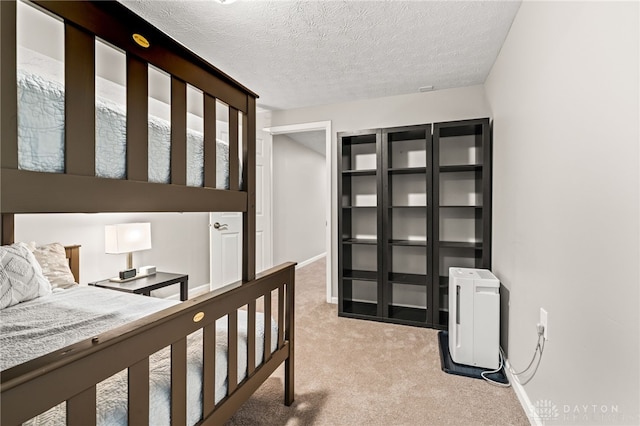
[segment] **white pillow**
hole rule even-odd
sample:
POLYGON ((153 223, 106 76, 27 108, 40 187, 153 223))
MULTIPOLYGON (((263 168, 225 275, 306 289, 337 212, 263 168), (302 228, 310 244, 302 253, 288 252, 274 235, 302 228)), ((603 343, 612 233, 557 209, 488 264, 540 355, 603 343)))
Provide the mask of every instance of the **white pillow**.
POLYGON ((34 256, 26 245, 21 243, 17 243, 10 246, 0 246, 0 309, 52 293, 50 282, 43 276, 41 268, 34 256))
POLYGON ((77 284, 69 266, 69 261, 66 257, 66 253, 63 245, 59 243, 53 243, 40 246, 36 246, 35 243, 30 243, 29 247, 40 265, 44 276, 48 279, 53 289, 58 288, 64 289, 75 286, 77 284))

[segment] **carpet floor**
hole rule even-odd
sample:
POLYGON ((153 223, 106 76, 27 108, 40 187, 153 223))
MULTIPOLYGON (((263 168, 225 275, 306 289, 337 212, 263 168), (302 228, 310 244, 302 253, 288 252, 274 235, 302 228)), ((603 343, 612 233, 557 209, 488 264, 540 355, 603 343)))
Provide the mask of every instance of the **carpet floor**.
POLYGON ((289 408, 283 404, 284 376, 282 366, 267 380, 227 423, 227 425, 455 425, 529 425, 528 420, 512 389, 493 386, 481 380, 447 374, 441 371, 436 330, 337 317, 337 305, 326 303, 325 272, 325 260, 320 260, 297 270, 296 277, 295 403, 289 408))

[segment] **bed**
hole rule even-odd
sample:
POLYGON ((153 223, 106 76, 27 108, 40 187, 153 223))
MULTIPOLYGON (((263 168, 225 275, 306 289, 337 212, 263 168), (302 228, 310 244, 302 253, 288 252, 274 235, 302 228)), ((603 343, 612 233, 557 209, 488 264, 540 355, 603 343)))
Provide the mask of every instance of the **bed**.
MULTIPOLYGON (((243 212, 242 281, 181 303, 154 306, 139 316, 92 330, 68 345, 7 364, 0 374, 1 424, 19 424, 51 410, 61 412, 67 424, 95 425, 104 415, 105 393, 107 404, 119 399, 115 416, 129 424, 153 424, 156 352, 164 352, 169 384, 163 391, 168 401, 163 418, 173 424, 220 424, 227 420, 279 365, 285 364, 284 403, 289 406, 294 400, 294 263, 287 263, 255 275, 255 107, 257 95, 156 29, 117 2, 32 2, 39 11, 60 19, 64 28, 64 114, 53 113, 64 131, 58 134, 57 161, 28 165, 42 153, 38 143, 45 131, 37 127, 41 119, 32 120, 31 133, 36 142, 25 145, 25 125, 36 113, 18 105, 18 93, 32 95, 34 77, 18 71, 16 1, 4 1, 0 3, 1 36, 1 171, 0 178, 1 244, 14 244, 14 218, 22 213, 182 212, 243 212), (126 52, 126 107, 123 114, 96 95, 95 48, 97 38, 126 52), (152 66, 171 76, 171 113, 167 123, 149 119, 148 69, 152 66), (202 131, 194 133, 187 125, 187 87, 195 87, 203 93, 202 131), (118 166, 103 157, 104 133, 122 134, 126 135, 106 151, 120 150, 118 166), (162 127, 172 129, 164 133, 166 154, 162 161, 154 157, 150 134, 162 127), (222 142, 218 136, 216 110, 221 103, 228 108, 228 138, 222 142), (188 397, 195 376, 201 384, 200 401, 188 397), (127 390, 118 396, 103 387, 112 380, 127 390), (192 369, 194 348, 201 356, 200 369, 192 369), (101 110, 116 119, 107 122, 97 117, 101 110), (138 44, 132 34, 142 35, 146 43, 138 44), (216 349, 221 341, 226 341, 222 353, 216 349), (222 358, 229 360, 224 366, 216 368, 222 358), (226 329, 226 339, 218 334, 226 329)), ((72 267, 77 275, 79 247, 68 249, 72 267)), ((54 102, 46 99, 54 90, 37 101, 45 111, 54 111, 54 102)), ((64 294, 79 298, 86 288, 65 290, 64 294)), ((40 306, 47 296, 31 304, 40 306)), ((56 292, 51 299, 61 299, 56 292)))

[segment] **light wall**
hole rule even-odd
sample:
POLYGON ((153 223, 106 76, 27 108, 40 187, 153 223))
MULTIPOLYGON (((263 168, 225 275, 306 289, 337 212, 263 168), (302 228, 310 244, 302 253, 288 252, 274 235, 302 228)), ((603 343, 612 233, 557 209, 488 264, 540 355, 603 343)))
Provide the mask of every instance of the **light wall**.
POLYGON ((639 6, 637 2, 523 2, 485 86, 494 117, 493 268, 509 294, 508 319, 508 332, 501 340, 515 369, 525 368, 533 354, 540 307, 549 312, 549 337, 537 375, 524 389, 531 402, 556 406, 557 414, 552 424, 640 424, 639 273, 639 75, 639 6))
MULTIPOLYGON (((189 288, 195 288, 209 283, 209 225, 208 213, 162 213, 80 214, 20 214, 15 216, 15 241, 34 241, 40 244, 59 242, 64 245, 81 244, 80 259, 81 284, 117 276, 119 270, 126 269, 126 255, 104 254, 104 226, 118 223, 151 222, 152 249, 134 253, 133 257, 134 267, 146 265, 155 265, 158 271, 189 274, 189 288)), ((178 293, 178 286, 157 291, 160 297, 178 293)))
POLYGON ((327 203, 326 164, 324 156, 296 142, 285 135, 274 135, 272 148, 273 164, 273 251, 274 265, 287 261, 295 261, 299 263, 312 259, 326 252, 325 224, 326 201, 327 203))
POLYGON ((473 86, 465 88, 450 89, 424 93, 419 93, 298 109, 271 112, 271 126, 279 126, 331 120, 332 130, 332 151, 330 156, 332 172, 331 195, 330 200, 332 204, 332 295, 337 299, 337 249, 336 166, 337 150, 336 136, 337 132, 386 127, 412 125, 443 121, 447 121, 486 117, 490 117, 490 110, 482 86, 473 86))

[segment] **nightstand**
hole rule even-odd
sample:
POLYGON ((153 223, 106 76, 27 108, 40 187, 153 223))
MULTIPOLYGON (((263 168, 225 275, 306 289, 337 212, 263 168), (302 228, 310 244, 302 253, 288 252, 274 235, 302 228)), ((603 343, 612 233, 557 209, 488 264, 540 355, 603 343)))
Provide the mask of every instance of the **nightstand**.
POLYGON ((89 283, 89 285, 131 293, 149 296, 151 291, 166 287, 175 284, 180 284, 180 300, 184 301, 188 299, 188 275, 162 272, 156 272, 155 274, 129 281, 123 282, 113 282, 108 279, 89 283))

